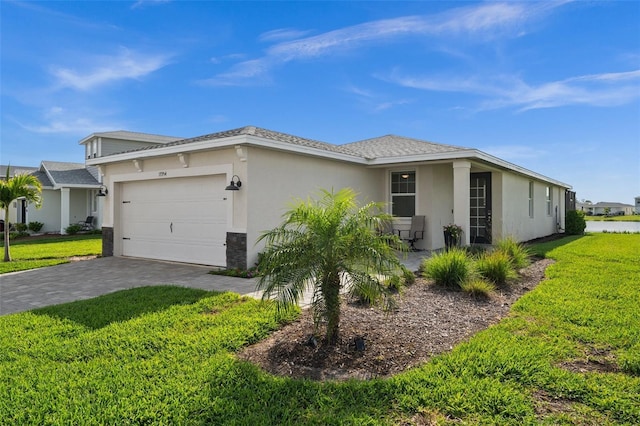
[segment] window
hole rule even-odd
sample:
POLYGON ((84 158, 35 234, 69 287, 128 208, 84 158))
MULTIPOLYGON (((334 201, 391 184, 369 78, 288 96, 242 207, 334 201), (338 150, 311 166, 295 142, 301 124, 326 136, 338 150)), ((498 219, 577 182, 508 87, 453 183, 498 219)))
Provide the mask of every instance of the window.
POLYGON ((529 212, 529 217, 532 218, 534 217, 534 183, 533 181, 529 181, 529 194, 528 198, 529 212))
POLYGON ((546 186, 546 211, 548 216, 552 216, 552 191, 550 186, 546 186))
POLYGON ((405 171, 401 172, 391 172, 391 191, 392 213, 393 216, 402 217, 411 217, 415 215, 415 190, 416 186, 415 175, 415 171, 405 171))
POLYGON ((90 190, 89 192, 88 190, 89 198, 89 210, 91 214, 92 214, 96 213, 98 208, 97 205, 97 190, 90 190))

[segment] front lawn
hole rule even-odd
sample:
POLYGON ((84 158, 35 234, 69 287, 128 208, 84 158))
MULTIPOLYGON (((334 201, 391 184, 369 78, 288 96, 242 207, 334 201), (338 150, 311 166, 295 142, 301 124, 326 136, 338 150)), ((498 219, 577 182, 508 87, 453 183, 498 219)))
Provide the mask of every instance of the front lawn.
POLYGON ((547 270, 548 279, 513 305, 510 317, 421 366, 386 380, 319 382, 275 377, 233 357, 241 347, 266 337, 279 324, 273 305, 231 294, 172 287, 152 287, 135 289, 83 301, 0 317, 0 424, 181 424, 235 424, 239 425, 324 424, 636 424, 640 423, 640 323, 636 318, 640 303, 640 234, 598 234, 554 242, 537 251, 558 261, 547 270))
MULTIPOLYGON (((88 235, 62 236, 41 238, 35 237, 13 240, 10 243, 12 262, 0 262, 0 274, 25 270, 60 264, 69 262, 69 258, 77 256, 89 256, 101 254, 102 246, 102 237, 98 234, 92 234, 88 235)), ((0 246, 4 251, 4 244, 1 242, 0 246)))

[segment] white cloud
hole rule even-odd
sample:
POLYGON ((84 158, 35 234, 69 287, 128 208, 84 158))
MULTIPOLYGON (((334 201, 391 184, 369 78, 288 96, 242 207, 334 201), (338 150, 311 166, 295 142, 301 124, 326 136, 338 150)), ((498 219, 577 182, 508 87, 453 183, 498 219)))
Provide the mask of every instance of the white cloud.
MULTIPOLYGON (((352 50, 362 46, 385 42, 411 36, 472 36, 474 40, 498 37, 505 33, 516 36, 521 35, 523 24, 540 16, 563 3, 560 2, 531 3, 527 2, 507 2, 503 3, 489 3, 459 8, 435 15, 409 16, 372 21, 323 33, 318 35, 278 43, 267 49, 265 55, 259 58, 237 64, 229 71, 218 75, 204 82, 213 85, 242 85, 265 81, 259 77, 265 76, 274 67, 291 61, 308 59, 352 50)), ((290 30, 275 30, 261 36, 261 40, 275 40, 278 36, 291 35, 290 30)))
POLYGON ((259 41, 265 42, 269 42, 287 40, 303 37, 311 31, 306 31, 289 28, 283 28, 265 32, 259 36, 259 41))
POLYGON ((614 106, 626 104, 640 98, 640 70, 626 72, 597 74, 573 77, 562 80, 541 83, 536 85, 528 84, 517 76, 467 77, 455 77, 429 76, 425 77, 403 76, 396 71, 387 77, 379 77, 386 81, 405 87, 433 91, 465 93, 485 98, 479 109, 484 110, 515 107, 522 111, 571 105, 614 106))
POLYGON ((131 9, 135 9, 142 8, 148 6, 152 6, 169 3, 172 1, 170 0, 138 0, 134 2, 134 3, 131 7, 131 9))
POLYGON ((20 126, 26 130, 37 133, 48 134, 67 134, 79 136, 85 136, 94 132, 105 131, 123 128, 123 126, 113 122, 97 122, 94 117, 98 115, 94 112, 84 110, 80 113, 77 111, 71 111, 58 106, 54 106, 43 112, 40 124, 27 124, 19 123, 20 126))
POLYGON ((167 65, 169 60, 168 55, 150 55, 138 53, 127 49, 122 49, 119 54, 112 56, 101 56, 92 58, 86 63, 98 64, 91 69, 85 70, 83 65, 81 72, 71 68, 54 68, 51 72, 57 80, 56 85, 57 88, 69 88, 82 91, 86 91, 116 81, 126 79, 139 79, 167 65))

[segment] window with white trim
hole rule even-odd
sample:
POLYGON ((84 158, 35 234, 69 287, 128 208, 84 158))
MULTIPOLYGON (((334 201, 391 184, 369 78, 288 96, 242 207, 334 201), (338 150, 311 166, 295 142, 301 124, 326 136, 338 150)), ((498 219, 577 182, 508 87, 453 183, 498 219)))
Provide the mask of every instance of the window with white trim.
POLYGON ((529 213, 529 217, 532 218, 534 217, 534 183, 533 181, 529 181, 529 192, 528 199, 529 213))
POLYGON ((552 216, 552 190, 550 186, 546 186, 546 212, 548 216, 552 216))
POLYGON ((391 193, 392 215, 398 217, 411 217, 415 215, 416 176, 415 171, 404 171, 400 172, 391 172, 391 193))

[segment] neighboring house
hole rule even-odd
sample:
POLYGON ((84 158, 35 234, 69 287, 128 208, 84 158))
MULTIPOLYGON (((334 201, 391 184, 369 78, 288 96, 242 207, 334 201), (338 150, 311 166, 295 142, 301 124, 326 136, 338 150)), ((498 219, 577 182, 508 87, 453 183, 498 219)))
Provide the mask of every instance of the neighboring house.
POLYGON ((388 203, 389 212, 395 216, 395 228, 408 229, 413 215, 426 215, 425 236, 415 244, 420 249, 436 249, 444 247, 443 226, 453 222, 463 227, 465 243, 489 243, 510 234, 522 241, 553 234, 564 227, 565 197, 570 186, 474 149, 438 144, 391 135, 343 145, 335 145, 254 127, 246 127, 188 139, 156 143, 122 153, 93 155, 93 147, 106 134, 94 134, 80 141, 91 154, 86 164, 97 166, 107 188, 103 221, 103 255, 129 256, 231 267, 246 267, 254 263, 263 246, 255 244, 262 232, 280 224, 284 212, 294 197, 306 199, 322 188, 330 190, 350 187, 359 193, 360 201, 378 201, 388 203), (237 191, 226 190, 232 180, 237 191))
POLYGON ((634 200, 635 200, 635 214, 640 214, 640 196, 636 196, 634 200))
POLYGON ((594 204, 590 203, 578 203, 577 209, 584 211, 588 215, 634 215, 634 206, 629 204, 620 203, 614 202, 599 202, 594 204))
POLYGON ((10 167, 10 176, 21 173, 27 173, 36 176, 42 185, 42 207, 39 209, 24 200, 16 200, 10 208, 8 223, 17 223, 42 222, 44 225, 40 232, 47 233, 65 233, 65 229, 70 225, 75 223, 84 222, 88 216, 94 216, 93 224, 98 230, 102 221, 102 209, 100 197, 96 197, 97 192, 101 186, 97 172, 98 168, 77 163, 42 161, 39 167, 0 166, 0 176, 5 179, 7 167, 10 167))

